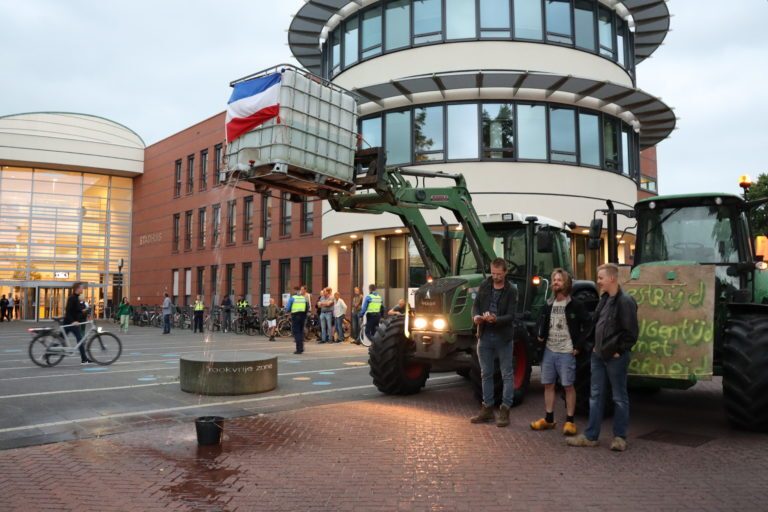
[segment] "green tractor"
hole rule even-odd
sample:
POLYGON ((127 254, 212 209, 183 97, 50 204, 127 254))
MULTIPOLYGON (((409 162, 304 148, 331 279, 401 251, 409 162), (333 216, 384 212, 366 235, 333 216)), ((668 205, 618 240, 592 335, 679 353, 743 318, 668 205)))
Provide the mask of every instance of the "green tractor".
MULTIPOLYGON (((364 165, 368 170, 365 175, 358 174, 358 186, 373 189, 368 193, 325 196, 336 211, 358 213, 390 213, 398 216, 410 233, 432 279, 415 292, 415 307, 402 317, 386 318, 381 322, 370 349, 370 372, 376 387, 383 393, 400 395, 418 393, 425 385, 431 371, 454 371, 470 379, 474 385, 476 397, 481 397, 479 364, 476 353, 476 331, 472 319, 472 308, 479 285, 487 277, 493 258, 502 257, 508 262, 508 279, 516 285, 518 292, 516 341, 514 349, 515 365, 515 404, 521 404, 529 384, 532 365, 538 364, 540 345, 534 335, 536 322, 548 291, 548 277, 554 268, 561 267, 570 270, 570 245, 566 226, 553 221, 511 213, 498 214, 483 223, 476 212, 462 174, 385 169, 382 162, 371 164, 376 157, 374 151, 364 165), (423 217, 422 210, 438 208, 451 211, 461 227, 461 238, 456 258, 450 258, 450 250, 440 244, 423 217), (451 186, 438 187, 414 186, 408 179, 440 179, 453 181, 451 186)), ((575 293, 594 305, 598 299, 594 282, 578 281, 573 284, 575 293)), ((501 377, 495 379, 497 386, 496 395, 501 398, 501 377)), ((450 238, 446 229, 443 241, 450 238)))
MULTIPOLYGON (((639 307, 640 334, 630 369, 630 386, 684 389, 713 376, 722 376, 726 416, 733 426, 754 431, 768 432, 768 265, 756 253, 749 220, 750 210, 765 203, 765 200, 749 202, 736 195, 711 193, 654 197, 639 201, 633 211, 625 212, 637 219, 634 265, 622 284, 637 300, 639 307)), ((615 261, 616 213, 609 204, 608 223, 609 259, 615 261)), ((597 234, 601 225, 593 220, 592 233, 597 234)))

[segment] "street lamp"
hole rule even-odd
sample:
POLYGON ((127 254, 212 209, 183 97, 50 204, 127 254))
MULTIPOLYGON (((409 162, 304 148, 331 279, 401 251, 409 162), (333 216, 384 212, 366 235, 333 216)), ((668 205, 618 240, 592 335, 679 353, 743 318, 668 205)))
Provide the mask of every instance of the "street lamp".
POLYGON ((749 199, 748 198, 748 192, 752 184, 751 179, 749 175, 741 175, 739 178, 739 185, 743 190, 743 195, 745 200, 749 199))

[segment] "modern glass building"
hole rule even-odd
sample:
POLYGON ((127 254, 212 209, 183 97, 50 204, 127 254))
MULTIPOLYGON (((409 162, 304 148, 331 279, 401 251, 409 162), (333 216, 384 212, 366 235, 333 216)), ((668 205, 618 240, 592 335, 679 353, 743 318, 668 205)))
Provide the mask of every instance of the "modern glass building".
MULTIPOLYGON (((637 87, 637 65, 653 53, 664 39, 669 28, 669 12, 663 0, 384 0, 378 1, 308 0, 295 16, 289 31, 289 43, 295 57, 307 68, 360 96, 360 130, 365 145, 385 147, 388 165, 464 173, 478 213, 491 216, 507 213, 535 214, 557 223, 574 222, 579 226, 573 233, 573 263, 579 277, 588 277, 599 259, 587 251, 582 231, 608 198, 621 209, 631 207, 643 191, 644 176, 656 174, 642 169, 643 162, 655 162, 655 158, 640 158, 673 131, 677 120, 668 105, 637 87)), ((348 272, 337 267, 342 246, 350 253, 352 286, 375 283, 384 288, 390 304, 421 283, 417 253, 396 217, 339 214, 326 208, 323 215, 323 239, 329 246, 330 285, 338 284, 334 277, 348 272)), ((440 212, 425 212, 428 222, 440 227, 440 212)), ((631 235, 626 235, 623 257, 631 257, 631 235)))
POLYGON ((126 127, 105 119, 81 114, 53 113, 36 113, 0 117, 0 260, 0 294, 11 295, 19 306, 17 315, 20 319, 37 320, 62 315, 69 289, 77 280, 86 283, 86 298, 100 317, 119 295, 127 293, 129 287, 131 218, 133 186, 132 179, 143 172, 144 144, 140 137, 126 127))

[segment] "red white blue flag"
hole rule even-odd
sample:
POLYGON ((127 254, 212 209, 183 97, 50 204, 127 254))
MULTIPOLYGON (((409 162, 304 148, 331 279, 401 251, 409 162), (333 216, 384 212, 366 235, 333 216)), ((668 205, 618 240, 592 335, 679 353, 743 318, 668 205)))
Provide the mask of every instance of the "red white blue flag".
POLYGON ((230 142, 270 119, 279 116, 279 98, 281 78, 281 73, 274 73, 262 77, 238 83, 234 87, 233 92, 228 102, 226 117, 226 140, 230 142))

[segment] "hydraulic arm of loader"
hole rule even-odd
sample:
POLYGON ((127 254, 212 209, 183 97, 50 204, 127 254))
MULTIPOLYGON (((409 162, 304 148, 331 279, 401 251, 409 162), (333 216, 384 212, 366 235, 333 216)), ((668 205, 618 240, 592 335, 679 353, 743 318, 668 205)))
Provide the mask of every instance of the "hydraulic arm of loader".
POLYGON ((449 174, 441 172, 417 171, 394 169, 386 169, 381 165, 372 164, 369 158, 369 173, 357 179, 359 190, 371 189, 370 193, 359 193, 349 196, 334 195, 327 198, 332 208, 340 212, 365 213, 391 213, 398 216, 411 233, 415 244, 431 276, 438 278, 454 274, 440 246, 436 241, 420 210, 426 208, 431 209, 444 208, 451 211, 460 224, 478 262, 482 263, 483 272, 488 269, 492 260, 496 257, 492 242, 481 222, 474 207, 463 176, 459 174, 449 174), (419 178, 440 178, 453 180, 455 185, 451 187, 433 187, 415 188, 404 176, 419 178))

